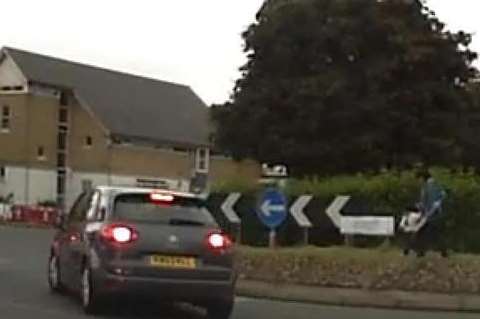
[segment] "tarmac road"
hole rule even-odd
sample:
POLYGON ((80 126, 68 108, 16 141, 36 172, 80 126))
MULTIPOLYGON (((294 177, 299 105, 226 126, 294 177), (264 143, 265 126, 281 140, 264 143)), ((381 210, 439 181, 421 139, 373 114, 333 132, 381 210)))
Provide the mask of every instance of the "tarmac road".
MULTIPOLYGON (((46 280, 46 265, 50 241, 53 235, 52 231, 46 230, 0 227, 0 319, 69 319, 88 318, 83 313, 76 298, 53 295, 49 292, 46 280)), ((468 319, 479 318, 477 314, 414 312, 341 307, 333 307, 303 304, 248 299, 239 297, 233 319, 255 319, 260 318, 291 319, 311 319, 315 318, 338 319, 355 319, 359 318, 380 319, 468 319)), ((181 305, 175 307, 143 305, 123 305, 115 306, 110 315, 97 318, 133 318, 184 319, 205 318, 199 309, 181 305)))

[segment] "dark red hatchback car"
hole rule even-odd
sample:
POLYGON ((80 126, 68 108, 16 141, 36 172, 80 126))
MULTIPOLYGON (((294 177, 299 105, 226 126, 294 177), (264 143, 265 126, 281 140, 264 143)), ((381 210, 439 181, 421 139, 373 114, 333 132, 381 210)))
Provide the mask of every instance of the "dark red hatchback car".
POLYGON ((205 307, 210 318, 230 318, 234 304, 234 291, 236 280, 233 243, 220 229, 204 205, 204 200, 195 194, 150 189, 114 187, 99 187, 91 192, 81 194, 64 220, 60 222, 52 245, 48 266, 48 281, 53 292, 77 292, 81 297, 83 307, 87 313, 97 313, 109 298, 120 296, 155 298, 164 301, 186 302, 205 307))

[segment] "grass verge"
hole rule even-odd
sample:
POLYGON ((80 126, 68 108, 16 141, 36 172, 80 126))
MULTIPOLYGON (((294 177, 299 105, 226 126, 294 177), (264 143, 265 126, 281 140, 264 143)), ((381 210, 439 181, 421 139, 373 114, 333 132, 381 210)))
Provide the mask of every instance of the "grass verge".
POLYGON ((240 247, 239 252, 239 270, 241 279, 261 281, 278 284, 288 284, 340 288, 348 288, 374 290, 396 290, 437 293, 455 293, 480 294, 480 256, 472 255, 454 255, 450 258, 445 259, 436 254, 429 254, 426 258, 404 257, 399 249, 359 249, 339 247, 325 248, 312 247, 280 249, 273 250, 261 248, 240 247))

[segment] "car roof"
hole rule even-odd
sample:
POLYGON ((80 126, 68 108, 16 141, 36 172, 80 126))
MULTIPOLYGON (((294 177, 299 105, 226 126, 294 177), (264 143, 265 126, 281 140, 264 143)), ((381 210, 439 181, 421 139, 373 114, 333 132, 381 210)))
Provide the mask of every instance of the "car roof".
POLYGON ((188 198, 195 199, 206 199, 206 194, 198 194, 186 192, 177 191, 164 189, 146 188, 141 187, 121 186, 98 186, 95 188, 103 193, 113 193, 117 194, 128 193, 141 194, 158 193, 169 194, 178 197, 188 198))

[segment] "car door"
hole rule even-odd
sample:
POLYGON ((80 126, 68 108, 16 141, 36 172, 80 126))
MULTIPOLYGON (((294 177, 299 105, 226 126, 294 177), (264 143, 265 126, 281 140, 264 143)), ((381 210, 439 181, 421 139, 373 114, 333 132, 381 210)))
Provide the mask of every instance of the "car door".
POLYGON ((75 253, 74 251, 78 245, 81 239, 81 233, 79 226, 82 220, 82 210, 81 206, 85 203, 88 194, 82 193, 77 199, 71 209, 64 226, 64 230, 61 236, 61 243, 59 251, 59 258, 61 267, 62 281, 70 288, 75 288, 76 284, 76 273, 75 275, 76 267, 73 263, 73 259, 72 257, 75 253))
POLYGON ((71 280, 73 284, 73 289, 79 289, 80 285, 81 273, 83 264, 83 260, 86 255, 86 245, 85 230, 87 214, 92 198, 93 193, 85 193, 79 202, 74 213, 74 217, 69 226, 69 232, 73 239, 69 243, 69 253, 67 257, 70 260, 66 261, 69 265, 71 270, 71 280))

